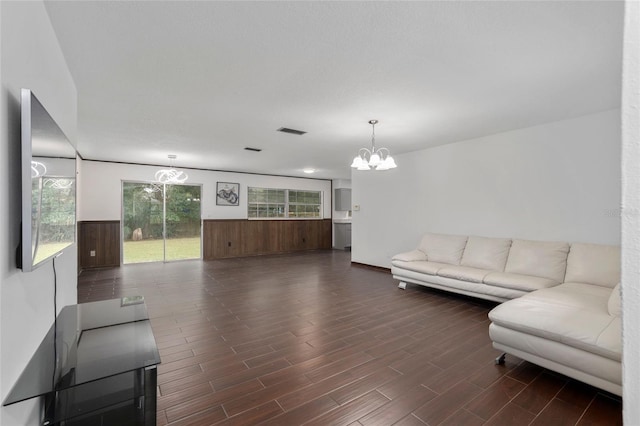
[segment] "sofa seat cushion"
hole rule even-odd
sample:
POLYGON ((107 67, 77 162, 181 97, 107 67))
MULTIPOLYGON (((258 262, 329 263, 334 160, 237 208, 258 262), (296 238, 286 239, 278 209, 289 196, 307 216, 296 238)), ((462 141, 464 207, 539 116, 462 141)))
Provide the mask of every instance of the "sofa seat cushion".
POLYGON ((536 276, 517 274, 505 272, 491 272, 484 277, 483 282, 488 285, 514 289, 528 292, 551 287, 558 285, 559 283, 549 279, 536 276))
POLYGON ((442 234, 426 233, 422 239, 418 249, 426 254, 428 261, 455 265, 459 265, 467 240, 467 236, 448 235, 442 234))
POLYGON ((478 283, 482 283, 485 276, 492 272, 484 269, 453 265, 443 267, 437 271, 437 275, 444 277, 466 281, 478 283))
POLYGON ((419 261, 411 261, 393 260, 392 265, 400 268, 429 275, 436 275, 439 270, 444 267, 449 266, 448 264, 438 263, 439 262, 419 261))
POLYGON ((483 237, 469 236, 460 264, 460 265, 469 267, 503 272, 512 242, 511 239, 491 238, 483 237))
POLYGON ((570 283, 537 291, 499 305, 489 313, 490 320, 500 326, 561 343, 617 361, 621 361, 621 322, 619 317, 608 315, 607 304, 611 290, 599 287, 602 291, 592 289, 593 285, 576 283, 570 283))
POLYGON ((528 293, 522 291, 483 284, 475 282, 459 280, 437 275, 430 275, 413 271, 407 269, 392 265, 391 270, 393 277, 403 282, 413 283, 442 290, 448 291, 498 302, 502 302, 523 296, 528 293))
POLYGON ((603 312, 608 311, 608 300, 613 289, 582 283, 567 282, 553 288, 551 292, 537 292, 531 295, 531 298, 540 298, 545 301, 552 300, 557 306, 566 306, 572 308, 582 308, 595 309, 603 312))
POLYGON ((549 279, 559 283, 563 282, 565 276, 567 260, 567 255, 569 251, 569 244, 565 242, 550 242, 519 240, 513 240, 507 261, 504 271, 517 274, 536 276, 549 279))
POLYGON ((412 251, 398 254, 393 256, 391 260, 398 260, 407 262, 416 261, 426 261, 427 259, 426 254, 418 249, 412 251))
POLYGON ((607 245, 595 244, 573 243, 568 254, 566 275, 564 281, 569 282, 580 282, 613 288, 620 280, 620 264, 621 260, 620 253, 620 247, 607 245))

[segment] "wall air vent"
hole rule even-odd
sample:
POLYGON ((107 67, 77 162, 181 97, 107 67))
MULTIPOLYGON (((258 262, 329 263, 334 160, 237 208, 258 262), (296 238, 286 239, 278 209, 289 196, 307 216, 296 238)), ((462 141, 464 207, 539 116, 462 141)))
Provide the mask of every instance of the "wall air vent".
POLYGON ((302 135, 308 132, 304 131, 289 128, 283 127, 280 128, 276 130, 278 131, 297 135, 302 135))
POLYGON ((249 151, 256 152, 261 152, 262 150, 262 149, 250 147, 245 147, 244 149, 249 151))

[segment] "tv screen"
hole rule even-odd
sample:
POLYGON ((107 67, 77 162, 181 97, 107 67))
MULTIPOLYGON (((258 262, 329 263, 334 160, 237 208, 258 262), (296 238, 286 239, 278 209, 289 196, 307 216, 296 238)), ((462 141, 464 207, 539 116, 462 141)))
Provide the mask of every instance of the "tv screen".
POLYGON ((22 240, 18 263, 24 272, 29 272, 59 253, 65 248, 75 243, 76 231, 76 151, 54 120, 30 90, 22 88, 21 99, 21 128, 22 204, 22 240))

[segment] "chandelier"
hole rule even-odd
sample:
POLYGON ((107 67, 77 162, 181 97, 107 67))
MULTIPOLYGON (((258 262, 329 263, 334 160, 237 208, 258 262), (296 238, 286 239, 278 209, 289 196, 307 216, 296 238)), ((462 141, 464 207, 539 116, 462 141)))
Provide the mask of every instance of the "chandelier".
POLYGON ((47 170, 46 165, 41 162, 31 160, 31 177, 33 178, 37 178, 46 174, 47 170))
POLYGON ((159 182, 165 184, 179 184, 184 183, 188 179, 188 175, 184 172, 176 169, 172 167, 173 162, 178 156, 171 154, 168 156, 171 168, 158 170, 155 174, 155 179, 159 182))
POLYGON ((44 186, 55 189, 68 189, 72 188, 74 181, 72 178, 46 178, 43 183, 44 186))
POLYGON ((351 167, 357 170, 375 170, 380 171, 398 167, 395 162, 388 149, 383 147, 376 149, 375 144, 375 126, 378 122, 378 120, 370 120, 369 122, 372 126, 372 136, 371 149, 365 148, 361 148, 351 164, 351 167))

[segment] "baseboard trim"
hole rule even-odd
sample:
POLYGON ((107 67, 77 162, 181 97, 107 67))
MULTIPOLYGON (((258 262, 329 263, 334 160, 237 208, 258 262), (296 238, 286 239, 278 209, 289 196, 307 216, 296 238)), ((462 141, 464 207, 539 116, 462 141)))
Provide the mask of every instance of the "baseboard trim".
POLYGON ((351 261, 351 265, 368 269, 376 270, 382 272, 386 272, 391 273, 391 269, 389 268, 382 267, 373 265, 370 265, 358 262, 351 261))

